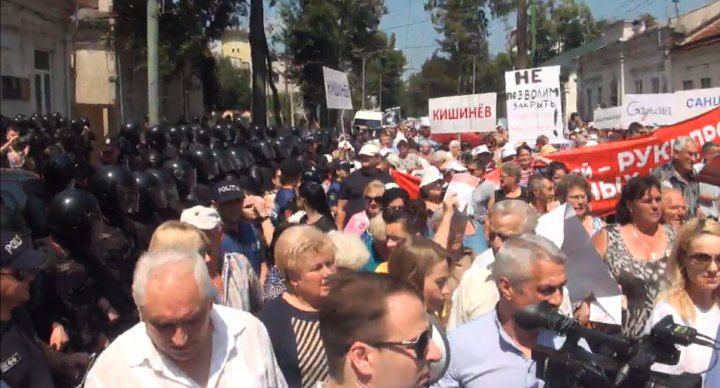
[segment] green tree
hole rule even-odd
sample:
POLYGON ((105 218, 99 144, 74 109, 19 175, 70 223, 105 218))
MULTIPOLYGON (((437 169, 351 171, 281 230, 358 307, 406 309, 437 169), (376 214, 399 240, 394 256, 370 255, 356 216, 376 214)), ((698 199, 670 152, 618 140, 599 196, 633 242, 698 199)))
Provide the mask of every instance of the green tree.
POLYGON ((405 60, 401 52, 393 52, 394 42, 378 29, 380 19, 387 11, 382 0, 338 0, 334 1, 320 0, 290 0, 282 5, 281 16, 284 22, 284 27, 275 38, 284 44, 287 53, 293 60, 290 76, 299 83, 306 109, 313 116, 317 106, 324 106, 325 100, 322 66, 325 66, 348 73, 353 96, 354 105, 361 106, 362 72, 363 58, 367 58, 366 69, 366 93, 378 95, 381 72, 383 89, 383 106, 398 101, 402 89, 400 79, 405 60))
POLYGON ((241 70, 233 66, 230 59, 226 58, 219 58, 216 69, 217 73, 216 75, 219 85, 219 104, 218 108, 223 109, 244 109, 249 107, 251 99, 250 78, 249 72, 241 70))
POLYGON ((536 65, 557 55, 583 45, 600 36, 602 29, 606 23, 602 20, 596 21, 592 15, 591 11, 587 4, 573 0, 549 0, 549 1, 537 4, 537 30, 536 34, 537 48, 533 62, 536 65))
MULTIPOLYGON (((159 41, 160 73, 162 77, 180 76, 187 89, 191 87, 191 77, 194 71, 207 75, 213 73, 212 62, 203 59, 211 56, 207 48, 209 42, 218 38, 225 29, 238 25, 240 17, 246 15, 247 5, 243 0, 159 0, 159 41)), ((113 2, 113 10, 117 15, 114 34, 111 38, 119 48, 135 55, 143 61, 147 56, 147 0, 124 0, 113 2)), ((213 89, 212 80, 202 76, 203 83, 209 90, 213 89)), ((213 101, 205 99, 209 104, 213 101)))

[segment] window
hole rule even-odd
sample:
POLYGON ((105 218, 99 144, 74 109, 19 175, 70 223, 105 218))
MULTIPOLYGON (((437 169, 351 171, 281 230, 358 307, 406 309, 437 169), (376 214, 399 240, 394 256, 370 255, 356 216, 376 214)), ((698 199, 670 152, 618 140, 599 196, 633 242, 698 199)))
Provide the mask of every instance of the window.
POLYGON ((49 114, 52 112, 52 98, 51 69, 51 56, 49 51, 35 50, 34 53, 34 65, 35 69, 34 76, 34 95, 36 107, 36 112, 40 113, 49 114))
POLYGON ((683 81, 683 90, 691 90, 694 88, 693 85, 693 81, 691 80, 685 80, 687 81, 683 81))
POLYGON ((651 79, 651 83, 652 93, 659 93, 660 91, 660 80, 658 77, 654 77, 651 79))
POLYGON ((701 88, 705 89, 706 88, 711 88, 712 86, 711 78, 707 77, 709 78, 702 78, 701 81, 701 88))
POLYGON ((617 79, 613 79, 611 82, 610 91, 611 92, 610 99, 610 105, 614 107, 618 106, 618 83, 617 79))
POLYGON ((641 79, 635 81, 635 90, 636 94, 642 94, 643 92, 643 80, 641 79))
POLYGON ((600 106, 604 105, 603 104, 602 87, 598 87, 597 90, 597 104, 600 106))
POLYGON ((592 89, 588 88, 586 91, 586 95, 588 111, 587 114, 590 115, 594 110, 594 108, 592 102, 592 89))

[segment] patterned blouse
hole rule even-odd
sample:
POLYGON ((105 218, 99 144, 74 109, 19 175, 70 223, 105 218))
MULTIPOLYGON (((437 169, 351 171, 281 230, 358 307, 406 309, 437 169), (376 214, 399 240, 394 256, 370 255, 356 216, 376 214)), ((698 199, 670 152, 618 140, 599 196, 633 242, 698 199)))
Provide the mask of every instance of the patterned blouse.
POLYGON ((667 285, 665 270, 667 259, 670 254, 675 241, 675 233, 672 227, 668 225, 664 225, 667 238, 667 244, 664 256, 654 261, 633 257, 620 234, 619 225, 614 224, 607 227, 608 239, 608 249, 606 255, 606 260, 612 274, 622 289, 623 294, 627 297, 627 310, 623 311, 622 334, 634 339, 642 336, 658 295, 667 285))
POLYGON ((264 300, 267 301, 275 299, 282 295, 286 290, 283 279, 277 267, 274 265, 269 269, 267 277, 264 284, 263 289, 264 300))

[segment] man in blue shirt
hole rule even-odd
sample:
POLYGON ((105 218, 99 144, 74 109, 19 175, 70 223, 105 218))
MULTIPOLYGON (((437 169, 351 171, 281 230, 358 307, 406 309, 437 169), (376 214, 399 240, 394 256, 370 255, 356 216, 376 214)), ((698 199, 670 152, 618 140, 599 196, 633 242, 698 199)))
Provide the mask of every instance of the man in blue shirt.
POLYGON ((242 254, 248 259, 257 275, 260 276, 261 272, 261 265, 264 260, 260 234, 253 224, 243 219, 243 208, 245 197, 244 192, 240 185, 239 181, 233 180, 228 180, 217 183, 214 187, 214 200, 213 205, 218 211, 223 222, 223 236, 221 244, 221 258, 227 252, 233 252, 242 254))
POLYGON ((285 209, 289 203, 296 198, 296 191, 301 179, 302 169, 301 163, 294 159, 285 159, 280 166, 280 183, 281 187, 277 191, 271 215, 271 220, 274 226, 278 225, 285 222, 285 209))
POLYGON ((496 308, 449 333, 451 361, 446 373, 436 386, 440 388, 451 387, 479 388, 484 387, 542 387, 545 383, 536 378, 536 363, 531 357, 533 347, 538 344, 558 349, 565 340, 553 332, 544 330, 524 330, 516 324, 513 318, 515 312, 528 305, 546 301, 558 310, 563 299, 563 287, 567 281, 565 271, 565 255, 548 239, 534 235, 525 234, 507 240, 496 256, 492 276, 496 284, 500 298, 496 308))

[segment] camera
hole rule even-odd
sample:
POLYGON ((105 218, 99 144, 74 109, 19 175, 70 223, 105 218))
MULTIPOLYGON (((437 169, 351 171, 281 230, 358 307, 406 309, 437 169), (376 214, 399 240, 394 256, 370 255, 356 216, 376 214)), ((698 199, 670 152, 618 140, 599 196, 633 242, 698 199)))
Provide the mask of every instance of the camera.
POLYGON ((657 323, 645 337, 635 340, 619 335, 612 335, 585 328, 576 321, 558 313, 546 302, 527 306, 515 313, 514 318, 517 324, 526 330, 549 329, 567 337, 561 349, 555 349, 543 346, 535 346, 532 351, 532 357, 537 366, 536 376, 545 382, 545 388, 579 388, 583 387, 602 388, 618 387, 637 388, 643 387, 664 388, 701 388, 702 378, 697 374, 689 374, 673 375, 652 371, 651 366, 655 363, 673 365, 678 364, 680 353, 676 345, 686 346, 692 343, 712 347, 717 346, 714 339, 697 333, 695 329, 675 324, 671 315, 667 316, 657 323), (579 345, 580 338, 600 345, 607 350, 601 354, 592 353, 579 345))

